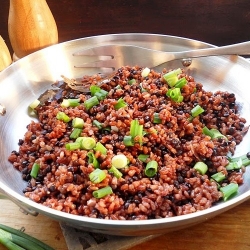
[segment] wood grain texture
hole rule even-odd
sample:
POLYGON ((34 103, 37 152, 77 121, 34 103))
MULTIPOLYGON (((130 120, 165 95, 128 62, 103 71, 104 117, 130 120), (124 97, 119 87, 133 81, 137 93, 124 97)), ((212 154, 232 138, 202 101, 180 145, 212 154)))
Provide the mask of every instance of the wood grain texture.
MULTIPOLYGON (((249 235, 250 229, 250 199, 240 205, 206 222, 186 229, 165 234, 149 241, 133 247, 128 250, 139 250, 143 249, 148 250, 211 250, 217 249, 222 250, 245 250, 250 249, 250 239, 249 235)), ((58 222, 42 215, 35 217, 23 214, 15 204, 8 200, 0 200, 0 208, 1 214, 0 219, 0 223, 19 229, 23 227, 25 228, 25 232, 43 241, 58 250, 68 250, 58 222)), ((6 249, 0 244, 0 250, 6 249)))

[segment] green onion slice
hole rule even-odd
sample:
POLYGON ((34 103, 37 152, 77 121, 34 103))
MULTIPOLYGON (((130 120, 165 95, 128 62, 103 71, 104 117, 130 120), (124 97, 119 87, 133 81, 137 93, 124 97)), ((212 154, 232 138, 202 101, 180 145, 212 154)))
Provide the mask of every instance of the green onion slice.
POLYGON ((180 79, 179 79, 174 86, 176 88, 180 88, 180 89, 188 83, 187 79, 184 77, 180 79))
POLYGON ((85 108, 88 110, 94 106, 98 105, 99 103, 99 101, 97 97, 95 96, 90 97, 92 98, 87 99, 84 103, 85 108))
POLYGON ((93 192, 93 196, 96 198, 102 198, 108 195, 113 193, 112 188, 110 186, 106 186, 106 187, 100 189, 93 192))
POLYGON ((75 128, 81 128, 82 129, 84 125, 84 122, 82 118, 79 118, 77 117, 73 119, 72 122, 72 126, 75 128))
POLYGON ((147 67, 143 69, 141 73, 141 76, 144 78, 148 76, 150 72, 150 69, 147 67))
POLYGON ((36 178, 40 169, 40 165, 38 163, 34 163, 32 167, 30 175, 32 176, 30 177, 36 178))
POLYGON ((240 169, 243 165, 242 159, 237 160, 239 161, 235 161, 229 162, 229 163, 226 167, 227 170, 236 170, 240 169))
POLYGON ((76 142, 73 142, 65 144, 65 148, 68 150, 73 150, 80 149, 80 143, 76 142))
POLYGON ((140 129, 140 125, 138 119, 134 119, 136 120, 132 120, 130 126, 130 134, 133 138, 138 135, 140 129))
POLYGON ((70 135, 70 139, 76 139, 81 135, 82 129, 78 128, 74 128, 71 134, 70 135))
POLYGON ((97 127, 98 129, 102 129, 103 127, 102 123, 101 123, 97 120, 93 120, 93 125, 97 127))
POLYGON ((219 182, 223 181, 226 177, 222 172, 218 172, 214 174, 210 177, 217 182, 219 182))
POLYGON ((127 146, 134 146, 134 141, 132 137, 133 136, 124 136, 123 141, 124 145, 127 146))
POLYGON ((221 132, 216 129, 209 129, 205 126, 202 130, 202 133, 209 136, 213 139, 218 138, 223 138, 227 140, 228 140, 227 137, 220 133, 221 132))
POLYGON ((93 149, 96 145, 96 140, 94 138, 90 137, 79 137, 76 139, 76 143, 77 141, 80 145, 81 150, 82 149, 89 150, 93 149))
POLYGON ((145 154, 140 154, 138 157, 139 160, 145 163, 146 163, 148 158, 149 158, 149 155, 145 154))
POLYGON ((106 155, 107 153, 107 149, 102 143, 98 142, 97 141, 95 148, 94 149, 95 151, 99 151, 101 154, 106 155))
POLYGON ((194 165, 194 169, 198 171, 199 173, 203 175, 207 172, 208 168, 208 166, 203 162, 198 162, 194 165))
POLYGON ((127 104, 121 97, 114 106, 115 110, 117 110, 121 108, 123 108, 127 106, 127 104))
POLYGON ((242 166, 246 166, 250 165, 250 157, 249 159, 248 154, 244 154, 244 155, 237 157, 233 157, 235 158, 228 157, 228 159, 230 163, 237 162, 238 162, 239 165, 240 160, 242 165, 242 166))
POLYGON ((72 119, 63 112, 58 112, 56 116, 57 119, 60 120, 61 120, 67 123, 68 122, 72 119))
POLYGON ((92 152, 88 152, 87 157, 88 155, 88 162, 89 164, 93 164, 94 168, 99 168, 99 163, 95 156, 96 155, 92 152))
POLYGON ((172 89, 169 89, 167 93, 165 94, 173 100, 173 101, 178 102, 178 103, 183 101, 183 96, 182 96, 180 88, 176 88, 172 89))
POLYGON ((63 102, 61 103, 61 107, 67 108, 68 107, 76 107, 80 105, 80 99, 63 99, 63 102))
POLYGON ((120 178, 121 178, 123 174, 116 168, 117 167, 112 166, 111 167, 109 170, 109 172, 114 174, 115 177, 119 179, 120 178))
POLYGON ((92 96, 96 95, 94 94, 100 91, 101 89, 99 86, 95 85, 91 85, 90 88, 91 97, 92 96))
POLYGON ((191 111, 191 115, 192 117, 196 117, 202 113, 204 112, 204 110, 200 105, 196 105, 191 111))
POLYGON ((128 161, 127 157, 123 154, 118 154, 114 156, 113 156, 111 160, 111 165, 118 169, 120 169, 126 167, 128 163, 128 161))
POLYGON ((93 85, 91 86, 90 87, 91 96, 96 96, 99 101, 104 100, 108 94, 108 92, 107 91, 102 89, 99 86, 93 85))
POLYGON ((222 191, 223 196, 223 200, 226 201, 231 198, 231 196, 237 193, 238 191, 238 184, 234 183, 231 183, 226 186, 220 188, 221 193, 222 191))
POLYGON ((157 174, 158 167, 158 163, 154 160, 150 161, 149 161, 146 166, 145 171, 145 175, 149 177, 151 177, 155 176, 156 172, 157 174))
POLYGON ((172 71, 171 71, 163 75, 163 78, 167 83, 170 87, 174 87, 175 85, 178 81, 178 75, 182 72, 180 68, 177 69, 172 71))
POLYGON ((106 173, 102 170, 98 168, 96 169, 92 172, 89 174, 89 178, 91 182, 95 183, 99 183, 103 181, 106 177, 106 173))
POLYGON ((33 101, 29 106, 30 108, 34 110, 36 108, 37 108, 40 103, 41 102, 37 99, 33 101))

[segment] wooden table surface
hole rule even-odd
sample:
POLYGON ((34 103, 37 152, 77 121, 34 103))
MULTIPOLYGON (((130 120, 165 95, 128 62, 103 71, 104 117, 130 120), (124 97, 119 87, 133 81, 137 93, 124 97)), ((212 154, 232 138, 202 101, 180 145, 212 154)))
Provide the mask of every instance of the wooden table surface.
MULTIPOLYGON (((133 247, 129 250, 139 250, 143 249, 148 250, 201 250, 212 250, 216 249, 223 250, 245 250, 250 249, 250 199, 240 205, 224 213, 205 222, 189 228, 165 234, 136 246, 133 247)), ((0 219, 0 223, 19 229, 23 227, 25 228, 25 232, 43 241, 58 250, 68 250, 59 223, 49 218, 42 215, 35 217, 23 214, 15 204, 8 200, 0 200, 0 208, 1 214, 0 219)), ((6 249, 0 245, 0 250, 6 249)))

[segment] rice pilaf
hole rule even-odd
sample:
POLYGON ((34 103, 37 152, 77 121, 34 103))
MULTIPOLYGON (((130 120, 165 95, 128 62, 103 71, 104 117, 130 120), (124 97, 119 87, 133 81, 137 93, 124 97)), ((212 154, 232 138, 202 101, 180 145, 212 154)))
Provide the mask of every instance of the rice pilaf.
MULTIPOLYGON (((242 140, 244 135, 247 131, 246 120, 239 115, 235 94, 221 91, 211 92, 204 90, 203 85, 187 74, 182 70, 178 75, 178 79, 186 79, 187 83, 181 87, 182 101, 175 101, 168 94, 171 88, 162 75, 173 70, 166 70, 159 72, 151 70, 147 76, 142 76, 143 67, 135 66, 123 66, 112 77, 101 86, 102 90, 107 91, 105 98, 100 99, 96 105, 87 108, 84 104, 91 96, 71 89, 66 86, 62 92, 60 98, 49 100, 44 104, 37 107, 38 121, 31 121, 23 138, 19 140, 19 151, 13 151, 9 157, 9 161, 22 173, 22 178, 27 181, 27 186, 24 191, 24 195, 32 200, 48 207, 68 213, 96 218, 119 220, 139 220, 169 217, 187 214, 206 209, 222 199, 222 193, 211 176, 217 173, 221 173, 226 177, 218 184, 223 187, 231 183, 243 184, 244 167, 234 170, 227 170, 228 161, 227 154, 234 154, 236 147, 242 140), (105 147, 106 153, 94 149, 67 149, 65 145, 76 142, 70 136, 74 129, 72 123, 73 118, 80 118, 84 121, 79 137, 91 138, 105 147), (126 166, 118 169, 122 176, 117 176, 111 170, 113 157, 120 154, 126 156, 128 162, 126 166), (131 136, 131 125, 132 121, 137 121, 143 133, 132 137, 131 145, 126 145, 123 138, 131 136), (98 168, 105 174, 104 179, 96 183, 90 180, 90 174, 98 168), (145 171, 147 164, 153 161, 157 162, 157 169, 153 176, 146 176, 145 171), (79 105, 71 107, 65 107, 61 105, 64 99, 79 99, 79 105), (209 130, 214 129, 219 131, 223 136, 212 138, 203 132, 204 126, 209 130), (95 197, 94 192, 106 187, 111 187, 111 192, 102 197, 95 197), (204 162, 208 168, 205 174, 198 171, 194 167, 197 162, 204 162), (205 111, 193 117, 190 112, 198 105, 205 111), (31 177, 31 171, 35 162, 40 166, 37 176, 31 177), (59 112, 66 114, 70 119, 67 123, 57 117, 59 112), (90 159, 90 154, 99 163, 97 168, 90 159), (121 107, 116 106, 121 98, 123 103, 121 107), (146 156, 144 160, 140 159, 141 155, 146 156)), ((100 75, 90 76, 84 76, 83 82, 87 81, 95 85, 100 79, 100 75)))

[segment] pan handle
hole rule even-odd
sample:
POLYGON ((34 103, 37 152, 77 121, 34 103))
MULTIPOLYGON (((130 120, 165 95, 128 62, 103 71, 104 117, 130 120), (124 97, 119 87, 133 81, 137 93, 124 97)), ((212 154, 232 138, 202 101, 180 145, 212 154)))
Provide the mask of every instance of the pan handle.
POLYGON ((27 215, 29 214, 33 216, 37 216, 39 213, 35 211, 28 207, 27 206, 27 205, 21 203, 23 202, 19 201, 16 199, 6 194, 1 187, 0 185, 0 199, 7 199, 11 201, 17 205, 19 207, 20 211, 27 215))

